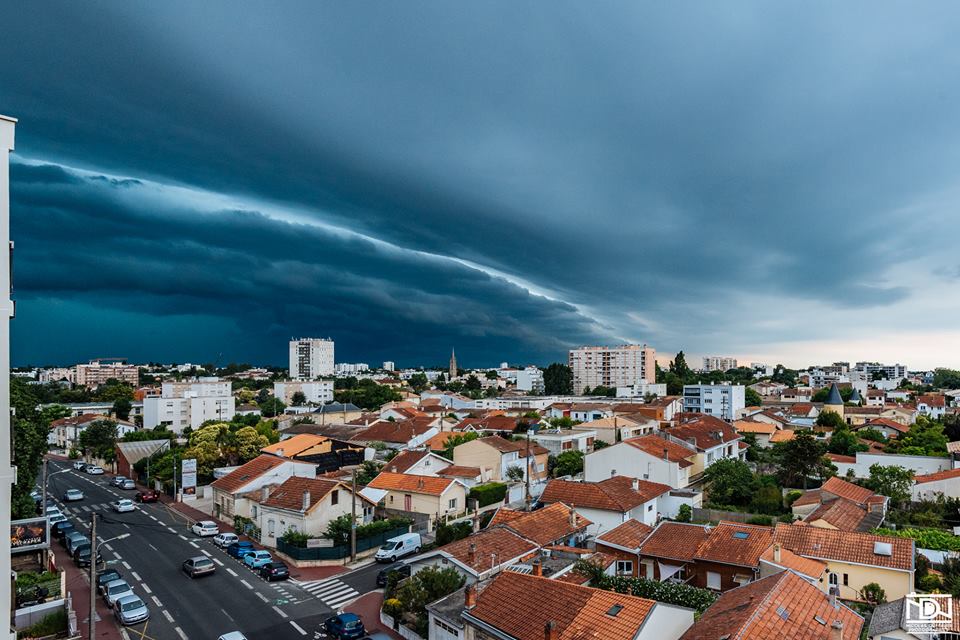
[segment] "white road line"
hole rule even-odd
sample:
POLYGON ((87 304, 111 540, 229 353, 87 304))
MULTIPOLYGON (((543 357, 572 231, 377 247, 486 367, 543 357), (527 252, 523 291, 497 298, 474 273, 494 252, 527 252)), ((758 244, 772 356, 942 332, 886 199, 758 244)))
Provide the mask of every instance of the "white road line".
POLYGON ((171 614, 165 609, 162 612, 164 616, 168 621, 169 622, 173 624, 174 620, 171 614))
POLYGON ((188 636, 184 633, 180 627, 175 627, 174 629, 182 640, 188 640, 188 636))
POLYGON ((189 544, 195 548, 199 549, 201 547, 194 542, 193 541, 189 541, 189 544))
POLYGON ((226 570, 227 572, 235 577, 236 577, 239 575, 231 569, 230 568, 226 568, 226 570))
POLYGON ((259 592, 256 592, 256 594, 264 603, 269 602, 269 599, 265 596, 259 592))
POLYGON ((181 534, 178 537, 184 541, 188 541, 187 537, 181 534))
POLYGON ((125 628, 121 626, 120 629, 120 633, 123 640, 130 640, 129 636, 125 628))
POLYGON ((291 620, 290 623, 301 635, 307 635, 307 632, 294 621, 291 620))
POLYGON ((120 560, 122 559, 122 556, 118 553, 115 552, 115 559, 120 560))
MULTIPOLYGON (((172 527, 167 527, 169 531, 173 533, 177 533, 176 529, 175 529, 172 527)), ((181 537, 183 537, 182 535, 181 537)))
POLYGON ((154 515, 150 514, 148 514, 149 516, 152 520, 157 521, 157 519, 154 515))
POLYGON ((160 600, 157 598, 158 597, 154 595, 153 594, 152 599, 154 602, 158 607, 162 608, 163 605, 162 605, 160 600))
POLYGON ((140 577, 136 572, 132 572, 131 574, 134 579, 138 581, 142 581, 140 577))
POLYGON ((216 558, 212 558, 213 561, 218 565, 222 567, 225 564, 216 558))
POLYGON ((355 590, 351 593, 334 599, 323 600, 323 602, 332 608, 336 608, 345 603, 355 598, 359 595, 355 590))
POLYGON ((141 583, 142 588, 146 591, 146 593, 150 594, 153 592, 152 591, 146 583, 141 583))
POLYGON ((201 549, 201 552, 208 557, 212 557, 212 554, 206 550, 205 549, 201 549))
POLYGON ((254 588, 252 585, 245 580, 244 579, 240 579, 241 583, 243 584, 249 589, 253 590, 254 588))
POLYGON ((149 543, 146 544, 159 553, 159 550, 153 545, 149 543))
MULTIPOLYGON (((110 551, 114 551, 113 550, 112 546, 108 543, 103 545, 104 547, 105 548, 110 551)), ((140 579, 138 578, 137 578, 138 580, 140 579)))
POLYGON ((130 564, 125 561, 122 561, 122 565, 128 570, 131 570, 132 568, 130 564))
POLYGON ((284 618, 288 618, 290 616, 284 612, 276 606, 271 607, 280 615, 284 618))

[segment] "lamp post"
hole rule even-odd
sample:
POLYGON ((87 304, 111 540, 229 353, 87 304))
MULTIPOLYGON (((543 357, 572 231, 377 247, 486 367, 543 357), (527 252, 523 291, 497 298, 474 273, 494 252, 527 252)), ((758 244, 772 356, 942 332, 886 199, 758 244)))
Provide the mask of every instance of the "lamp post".
MULTIPOLYGON (((88 636, 89 640, 95 639, 96 597, 96 584, 98 541, 96 533, 96 527, 97 513, 91 513, 91 550, 89 575, 90 583, 89 613, 88 628, 88 636)), ((125 533, 103 541, 103 544, 116 540, 122 539, 130 536, 130 533, 125 533)))

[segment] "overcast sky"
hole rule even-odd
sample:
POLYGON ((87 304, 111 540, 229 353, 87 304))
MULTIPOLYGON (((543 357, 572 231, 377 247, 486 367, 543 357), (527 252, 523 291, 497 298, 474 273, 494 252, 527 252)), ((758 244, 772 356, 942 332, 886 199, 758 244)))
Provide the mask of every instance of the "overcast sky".
POLYGON ((445 362, 453 346, 466 366, 565 360, 567 347, 587 343, 648 342, 661 353, 714 354, 795 365, 864 359, 896 360, 914 368, 960 365, 960 81, 960 6, 955 3, 796 3, 510 2, 475 3, 255 2, 62 3, 5 11, 0 31, 0 112, 20 119, 11 179, 17 313, 13 331, 15 364, 68 363, 104 355, 142 360, 284 363, 290 336, 334 337, 338 360, 430 365, 445 362))

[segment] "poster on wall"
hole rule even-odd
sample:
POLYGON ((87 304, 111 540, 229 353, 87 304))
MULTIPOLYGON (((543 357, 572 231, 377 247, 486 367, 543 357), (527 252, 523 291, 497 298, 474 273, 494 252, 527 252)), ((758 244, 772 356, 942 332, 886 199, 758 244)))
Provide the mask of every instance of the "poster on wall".
POLYGON ((181 472, 182 480, 182 492, 184 496, 194 496, 196 493, 197 479, 197 466, 196 459, 183 459, 181 472))
POLYGON ((18 553, 38 549, 49 548, 49 522, 47 518, 43 517, 11 521, 11 553, 18 553))

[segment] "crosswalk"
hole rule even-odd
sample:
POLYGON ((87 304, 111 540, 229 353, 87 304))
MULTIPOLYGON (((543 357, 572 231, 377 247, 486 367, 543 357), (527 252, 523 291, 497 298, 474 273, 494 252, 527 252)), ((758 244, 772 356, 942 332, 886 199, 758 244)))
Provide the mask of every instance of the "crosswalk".
POLYGON ((297 585, 330 607, 335 609, 360 595, 359 592, 340 580, 335 578, 325 579, 325 580, 301 582, 297 585))

